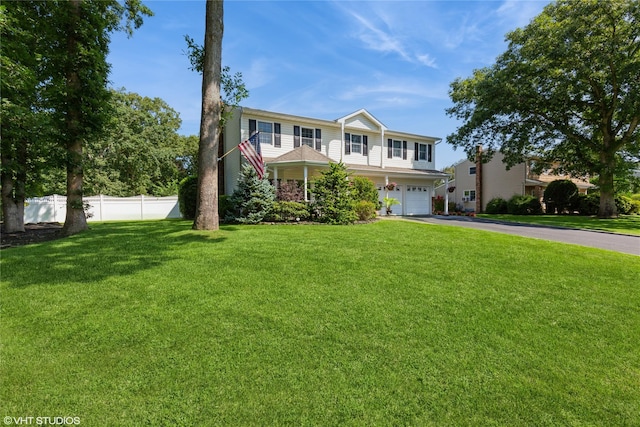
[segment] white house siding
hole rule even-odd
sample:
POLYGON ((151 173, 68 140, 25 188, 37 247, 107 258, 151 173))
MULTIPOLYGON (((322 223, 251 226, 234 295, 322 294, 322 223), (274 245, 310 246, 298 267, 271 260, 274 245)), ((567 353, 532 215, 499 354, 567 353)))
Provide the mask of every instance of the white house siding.
MULTIPOLYGON (((279 123, 281 128, 280 147, 269 144, 261 144, 262 155, 266 159, 274 159, 294 150, 294 125, 322 130, 322 141, 320 153, 337 162, 341 161, 347 165, 353 174, 368 177, 381 189, 388 181, 397 183, 398 187, 390 196, 398 199, 403 204, 394 206, 394 214, 430 213, 434 178, 427 176, 413 176, 386 169, 399 168, 408 171, 414 169, 435 170, 435 143, 438 139, 399 132, 387 131, 385 126, 363 109, 336 121, 307 118, 246 108, 241 110, 241 117, 237 121, 230 120, 227 126, 225 141, 226 151, 232 149, 241 141, 249 137, 249 120, 279 123), (361 153, 345 154, 344 133, 366 135, 368 139, 368 152, 366 156, 361 153), (388 159, 387 138, 407 141, 407 159, 388 159), (415 142, 432 145, 432 161, 414 161, 415 142), (423 199, 423 205, 416 205, 415 198, 423 199), (406 202, 408 192, 410 199, 408 208, 406 202)), ((241 154, 235 149, 225 158, 226 193, 231 194, 237 185, 237 178, 242 162, 241 154)), ((278 180, 302 180, 304 176, 304 169, 301 165, 296 167, 278 167, 278 180)), ((307 164, 307 172, 310 180, 327 167, 307 164)), ((380 193, 382 198, 386 193, 380 193)), ((270 177, 274 177, 273 170, 270 177)))

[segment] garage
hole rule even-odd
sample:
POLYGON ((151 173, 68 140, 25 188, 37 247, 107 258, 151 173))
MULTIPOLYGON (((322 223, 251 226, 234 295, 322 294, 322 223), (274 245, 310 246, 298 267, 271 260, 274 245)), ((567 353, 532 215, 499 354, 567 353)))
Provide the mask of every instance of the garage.
POLYGON ((383 202, 384 198, 388 196, 388 197, 397 199, 400 203, 400 204, 392 206, 392 215, 403 215, 403 207, 402 186, 396 185, 394 189, 390 190, 386 189, 382 184, 377 186, 379 196, 379 200, 382 206, 381 210, 379 212, 380 215, 385 215, 386 213, 385 208, 383 202))
POLYGON ((430 213, 430 188, 425 186, 417 186, 410 185, 406 186, 405 201, 405 215, 425 215, 430 213))

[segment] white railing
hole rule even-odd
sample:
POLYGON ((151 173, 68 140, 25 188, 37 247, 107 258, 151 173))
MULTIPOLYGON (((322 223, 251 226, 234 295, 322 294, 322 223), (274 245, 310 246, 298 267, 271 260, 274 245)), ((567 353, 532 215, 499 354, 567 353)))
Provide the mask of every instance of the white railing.
MULTIPOLYGON (((89 221, 136 220, 145 220, 171 218, 181 218, 177 196, 161 197, 141 196, 129 197, 116 197, 100 195, 101 196, 84 197, 84 203, 89 205, 87 211, 89 221)), ((53 195, 37 198, 27 199, 25 204, 24 223, 55 222, 64 222, 66 214, 66 196, 53 195)))

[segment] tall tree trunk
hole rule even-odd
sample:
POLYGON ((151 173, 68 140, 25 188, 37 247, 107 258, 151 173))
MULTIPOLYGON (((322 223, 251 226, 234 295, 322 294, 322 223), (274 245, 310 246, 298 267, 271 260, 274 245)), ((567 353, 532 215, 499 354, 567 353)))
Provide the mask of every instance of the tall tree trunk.
POLYGON ((617 217, 617 210, 614 197, 615 196, 614 185, 614 175, 612 171, 607 168, 601 172, 599 177, 600 197, 600 202, 598 216, 600 218, 612 218, 617 217))
POLYGON ((80 54, 76 32, 81 18, 80 6, 81 0, 70 0, 70 6, 71 16, 69 20, 69 28, 67 32, 67 46, 69 58, 67 62, 66 77, 67 94, 66 141, 67 157, 66 161, 67 175, 67 205, 65 223, 63 227, 63 234, 71 235, 88 229, 83 203, 83 177, 82 154, 82 139, 80 125, 82 117, 82 86, 78 72, 75 66, 77 56, 80 54))
POLYGON ((223 0, 207 0, 206 7, 206 21, 204 51, 204 57, 200 135, 198 158, 198 185, 196 207, 196 215, 192 229, 201 230, 215 230, 219 229, 217 159, 220 131, 219 126, 221 115, 220 81, 221 75, 221 63, 223 28, 223 0))
POLYGON ((1 157, 2 170, 1 177, 2 186, 1 190, 2 198, 3 228, 3 232, 8 233, 21 232, 25 232, 24 221, 24 211, 27 155, 27 144, 21 140, 15 150, 15 160, 10 158, 12 151, 9 147, 3 147, 1 157), (14 179, 12 163, 18 168, 14 179))

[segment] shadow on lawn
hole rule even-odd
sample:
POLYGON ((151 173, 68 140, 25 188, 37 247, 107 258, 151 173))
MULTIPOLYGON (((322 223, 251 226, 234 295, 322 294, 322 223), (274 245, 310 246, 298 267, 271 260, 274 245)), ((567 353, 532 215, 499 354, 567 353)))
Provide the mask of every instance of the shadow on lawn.
POLYGON ((11 287, 18 288, 34 285, 54 285, 75 282, 91 285, 107 277, 125 276, 142 270, 151 269, 171 260, 179 257, 177 249, 193 244, 216 244, 226 240, 225 234, 230 231, 234 231, 234 227, 225 227, 219 231, 205 232, 191 230, 192 222, 177 220, 91 224, 88 231, 66 238, 45 243, 10 249, 2 252, 2 281, 11 287))

